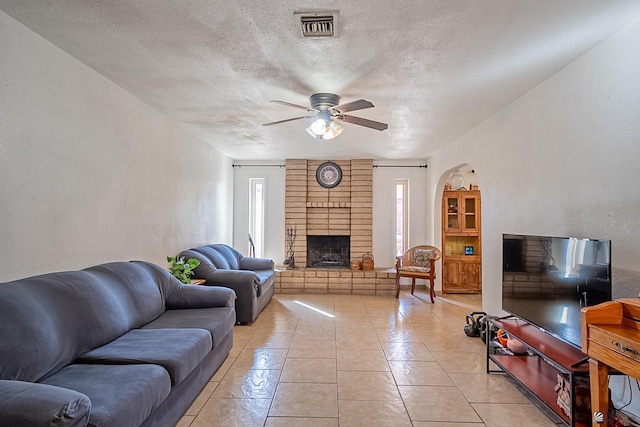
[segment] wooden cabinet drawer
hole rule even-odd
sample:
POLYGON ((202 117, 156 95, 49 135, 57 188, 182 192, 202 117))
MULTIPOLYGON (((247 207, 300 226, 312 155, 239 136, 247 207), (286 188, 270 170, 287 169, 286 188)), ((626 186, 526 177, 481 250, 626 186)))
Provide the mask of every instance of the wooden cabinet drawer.
POLYGON ((629 329, 616 325, 589 325, 589 340, 599 344, 606 349, 613 352, 640 362, 640 344, 637 340, 637 335, 629 333, 629 329))

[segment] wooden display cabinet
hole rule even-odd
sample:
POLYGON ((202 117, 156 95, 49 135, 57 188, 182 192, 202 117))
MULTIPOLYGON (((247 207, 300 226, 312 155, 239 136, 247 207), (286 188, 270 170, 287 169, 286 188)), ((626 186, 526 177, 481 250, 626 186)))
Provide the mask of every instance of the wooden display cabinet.
POLYGON ((443 224, 442 229, 442 251, 443 255, 442 262, 442 293, 481 293, 481 235, 480 190, 445 190, 443 194, 442 213, 443 224))

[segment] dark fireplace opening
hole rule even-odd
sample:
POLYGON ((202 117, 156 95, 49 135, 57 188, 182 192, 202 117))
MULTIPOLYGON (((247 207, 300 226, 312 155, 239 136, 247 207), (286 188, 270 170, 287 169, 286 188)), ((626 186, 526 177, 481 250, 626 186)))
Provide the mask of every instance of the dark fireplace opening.
POLYGON ((313 236, 309 235, 307 238, 307 267, 322 267, 349 268, 350 264, 350 236, 313 236))

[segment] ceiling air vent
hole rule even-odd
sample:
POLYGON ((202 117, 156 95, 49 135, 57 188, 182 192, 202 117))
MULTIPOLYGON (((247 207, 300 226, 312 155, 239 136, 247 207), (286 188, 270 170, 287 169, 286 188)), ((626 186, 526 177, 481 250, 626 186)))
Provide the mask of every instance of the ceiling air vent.
POLYGON ((326 37, 337 37, 338 21, 338 12, 329 12, 307 13, 296 12, 294 14, 299 23, 302 36, 311 38, 326 37))

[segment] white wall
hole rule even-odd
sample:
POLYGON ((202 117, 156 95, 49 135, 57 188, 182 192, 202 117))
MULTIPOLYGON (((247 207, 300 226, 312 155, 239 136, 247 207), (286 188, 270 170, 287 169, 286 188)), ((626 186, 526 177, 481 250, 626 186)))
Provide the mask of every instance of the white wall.
POLYGON ((394 161, 374 161, 373 178, 373 251, 376 267, 391 267, 395 265, 395 217, 396 213, 395 196, 395 179, 409 179, 409 216, 408 247, 423 244, 433 244, 433 236, 427 229, 427 225, 431 220, 433 211, 427 208, 427 168, 418 167, 425 165, 427 161, 394 161))
POLYGON ((275 161, 244 162, 236 161, 233 173, 234 187, 234 196, 233 201, 234 213, 233 246, 244 254, 248 256, 249 212, 250 189, 249 184, 250 178, 265 178, 266 185, 265 228, 265 244, 263 257, 275 260, 276 265, 281 265, 285 258, 285 181, 286 177, 285 160, 275 161))
MULTIPOLYGON (((477 173, 482 197, 483 262, 483 309, 494 315, 501 312, 501 236, 503 232, 612 239, 613 298, 636 297, 640 289, 640 216, 640 184, 640 70, 640 18, 635 21, 572 63, 548 80, 464 136, 429 160, 432 182, 439 183, 430 192, 436 196, 430 201, 437 207, 440 202, 442 185, 450 170, 464 163, 471 163, 477 173)), ((613 403, 617 408, 629 403, 631 390, 624 376, 613 376, 610 382, 613 403)), ((636 396, 625 410, 640 418, 640 400, 636 396)), ((439 224, 440 216, 437 209, 434 224, 439 224)))
POLYGON ((640 216, 640 183, 640 67, 640 20, 637 20, 572 63, 548 80, 429 159, 432 204, 436 215, 433 228, 439 239, 441 185, 451 169, 468 162, 476 170, 482 197, 483 262, 483 305, 486 312, 499 313, 501 305, 501 236, 503 232, 612 239, 613 278, 613 298, 637 296, 640 289, 640 216))
MULTIPOLYGON (((427 222, 432 220, 432 213, 426 207, 426 192, 428 188, 426 177, 426 168, 417 167, 427 163, 423 161, 375 161, 374 164, 380 166, 373 169, 373 251, 376 267, 392 267, 395 261, 395 221, 395 179, 408 178, 410 184, 409 245, 430 244, 433 237, 427 231, 427 222)), ((278 166, 286 164, 283 160, 270 162, 264 161, 236 161, 234 169, 234 220, 233 243, 236 248, 246 254, 248 250, 247 236, 249 229, 249 178, 267 178, 267 205, 265 257, 273 259, 278 264, 284 260, 285 252, 285 234, 284 217, 286 168, 278 166)))
POLYGON ((232 180, 231 163, 229 159, 193 137, 178 125, 0 11, 0 180, 0 282, 46 272, 81 268, 107 261, 138 259, 166 265, 166 256, 195 245, 218 241, 229 242, 231 235, 231 208, 228 203, 232 180))

